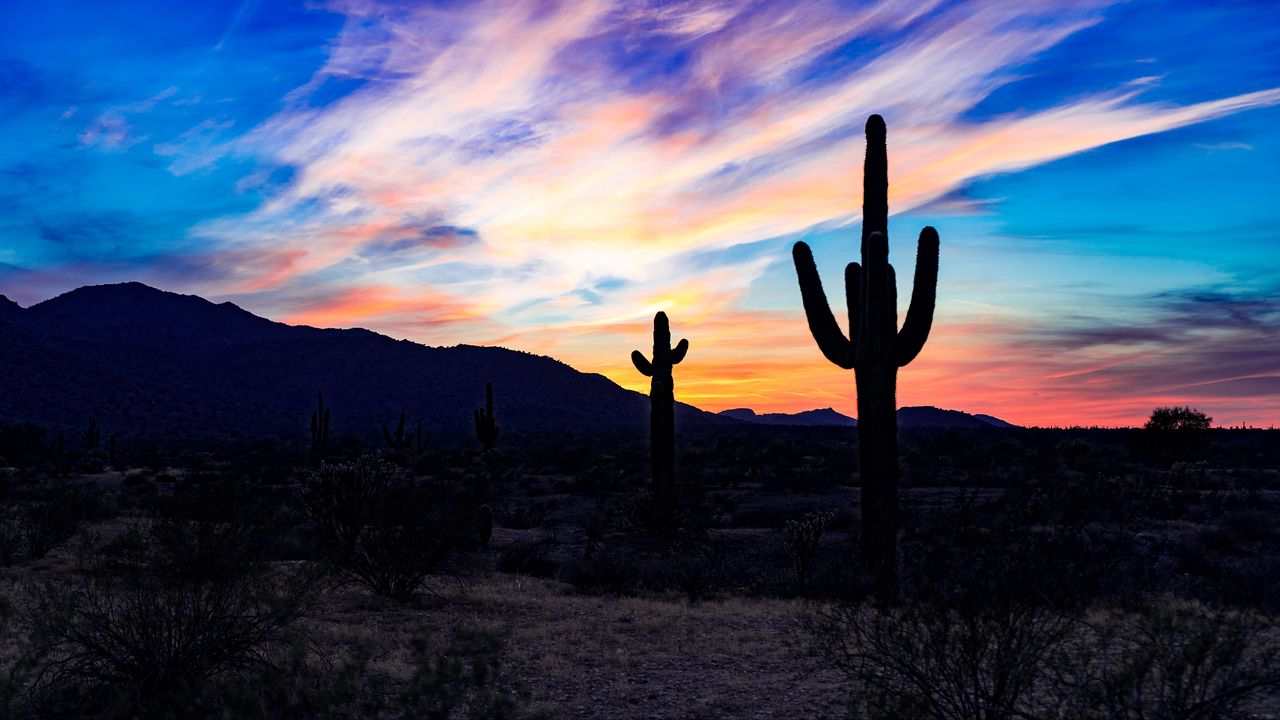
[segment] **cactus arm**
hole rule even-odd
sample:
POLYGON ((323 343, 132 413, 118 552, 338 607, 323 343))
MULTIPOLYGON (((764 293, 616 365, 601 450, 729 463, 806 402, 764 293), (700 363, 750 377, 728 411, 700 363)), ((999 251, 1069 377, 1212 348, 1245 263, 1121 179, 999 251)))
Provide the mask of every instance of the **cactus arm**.
POLYGON ((394 441, 387 425, 384 423, 383 427, 384 435, 385 442, 393 449, 397 449, 398 447, 396 442, 394 441))
POLYGON ((858 329, 861 298, 861 278, 862 268, 858 262, 850 262, 845 268, 846 299, 849 321, 849 337, 856 340, 858 336, 858 329))
POLYGON ((919 238, 913 290, 906 318, 898 334, 895 352, 897 365, 901 367, 911 362, 920 352, 928 337, 931 328, 936 302, 936 291, 939 256, 939 237, 934 227, 925 227, 921 232, 919 238))
POLYGON ((670 356, 672 365, 679 364, 686 356, 689 346, 687 339, 682 339, 672 351, 670 356))
POLYGON ((653 368, 651 364, 640 351, 634 351, 631 355, 631 359, 637 370, 642 374, 650 378, 653 373, 653 368))
POLYGON ((810 330, 820 350, 829 361, 844 369, 852 369, 855 364, 854 344, 842 332, 828 304, 810 248, 803 242, 797 242, 793 248, 793 256, 802 296, 802 300, 810 330))

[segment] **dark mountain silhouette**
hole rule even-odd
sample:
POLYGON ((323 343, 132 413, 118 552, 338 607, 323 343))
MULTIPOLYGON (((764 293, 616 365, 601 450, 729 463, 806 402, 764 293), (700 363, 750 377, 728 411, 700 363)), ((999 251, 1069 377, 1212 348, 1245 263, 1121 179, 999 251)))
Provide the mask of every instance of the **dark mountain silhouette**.
POLYGON ((22 312, 22 308, 18 304, 11 300, 6 296, 0 294, 0 321, 17 317, 22 312))
POLYGON ((983 414, 974 414, 973 417, 993 426, 1003 428, 1015 428, 1019 426, 987 414, 983 414))
POLYGON ((856 420, 838 412, 831 408, 816 409, 792 413, 757 413, 749 408, 737 408, 721 411, 720 415, 742 421, 772 425, 803 426, 856 426, 856 420))
POLYGON ((899 408, 897 412, 898 426, 904 428, 923 427, 946 428, 970 428, 1017 427, 1009 423, 988 415, 974 415, 960 411, 944 409, 931 406, 913 406, 899 408))
MULTIPOLYGON (((1011 428, 1017 426, 989 415, 975 415, 959 411, 942 409, 930 406, 900 407, 897 412, 898 426, 905 428, 987 428, 992 427, 1011 428)), ((742 421, 772 425, 805 426, 856 426, 857 420, 829 408, 817 409, 793 413, 770 413, 758 414, 747 407, 720 411, 720 415, 742 421)))
MULTIPOLYGON (((258 317, 231 303, 216 304, 198 297, 166 292, 137 283, 84 287, 25 309, 5 300, 0 307, 0 420, 33 422, 52 428, 80 428, 92 415, 106 432, 172 441, 247 441, 270 436, 302 447, 308 440, 308 420, 320 390, 332 412, 333 433, 380 443, 381 428, 404 411, 412 421, 422 418, 429 440, 469 441, 475 408, 484 404, 485 382, 492 381, 505 442, 547 433, 587 439, 619 432, 643 438, 647 433, 648 399, 597 374, 582 373, 552 358, 495 347, 434 347, 393 339, 364 329, 336 330, 287 325, 258 317)), ((675 414, 684 429, 731 422, 679 403, 675 414)))

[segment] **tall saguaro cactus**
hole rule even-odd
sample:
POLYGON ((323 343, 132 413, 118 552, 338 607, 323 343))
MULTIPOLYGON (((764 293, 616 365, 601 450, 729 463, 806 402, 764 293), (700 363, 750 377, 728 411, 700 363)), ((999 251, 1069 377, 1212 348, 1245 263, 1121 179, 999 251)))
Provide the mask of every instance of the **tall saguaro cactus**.
POLYGON ((318 392, 318 409, 311 414, 310 427, 312 442, 311 451, 314 456, 322 458, 327 454, 329 441, 330 409, 324 407, 323 392, 318 392))
POLYGON ((925 227, 919 235, 913 291, 906 318, 900 330, 897 324, 895 269, 888 263, 887 219, 888 215, 886 127, 880 115, 871 115, 865 125, 867 143, 864 174, 861 256, 864 263, 850 262, 845 269, 846 296, 850 327, 848 337, 842 332, 828 304, 809 246, 798 241, 792 251, 809 327, 823 355, 835 365, 855 371, 857 403, 862 515, 861 548, 874 587, 880 595, 897 593, 898 465, 896 403, 897 369, 913 361, 926 342, 931 326, 936 299, 939 241, 935 228, 925 227))
POLYGON ((475 430, 477 439, 482 444, 483 452, 487 453, 495 449, 500 429, 495 420, 494 413, 492 383, 486 382, 486 405, 484 409, 475 408, 474 413, 475 430))
POLYGON ((665 313, 660 311, 654 317, 652 362, 639 351, 633 351, 631 359, 638 371, 651 379, 650 401, 651 405, 650 429, 651 435, 652 488, 656 509, 666 518, 674 507, 675 493, 675 469, 674 392, 673 367, 683 360, 690 344, 684 338, 672 349, 669 321, 665 313))

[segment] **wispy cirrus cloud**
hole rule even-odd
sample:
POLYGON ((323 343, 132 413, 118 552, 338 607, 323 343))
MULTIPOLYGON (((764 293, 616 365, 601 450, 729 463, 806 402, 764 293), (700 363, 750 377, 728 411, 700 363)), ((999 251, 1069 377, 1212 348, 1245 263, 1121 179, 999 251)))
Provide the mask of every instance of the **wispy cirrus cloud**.
MULTIPOLYGON (((1100 146, 1280 102, 1280 88, 1180 105, 1142 101, 1149 77, 1043 107, 976 120, 967 115, 1039 53, 1103 19, 1104 2, 968 4, 935 9, 884 2, 851 9, 834 3, 641 6, 596 2, 538 5, 507 3, 426 8, 353 1, 332 6, 349 18, 324 68, 292 97, 292 104, 238 141, 235 147, 295 168, 294 181, 251 214, 207 223, 198 231, 223 248, 271 247, 291 258, 287 266, 236 266, 226 291, 267 294, 298 283, 332 282, 344 294, 351 283, 404 288, 425 284, 465 296, 475 311, 495 321, 496 337, 597 368, 612 366, 583 339, 572 346, 559 339, 573 326, 606 337, 664 307, 706 335, 716 323, 713 313, 740 313, 741 294, 773 260, 726 258, 714 273, 683 261, 690 256, 858 219, 862 121, 873 111, 887 115, 891 130, 891 205, 899 211, 946 199, 971 178, 1028 167, 1100 146), (407 241, 397 233, 425 215, 474 232, 478 242, 432 245, 412 262, 370 265, 341 278, 351 256, 374 256, 407 241), (332 78, 358 78, 364 85, 337 102, 317 109, 306 98, 332 78), (460 263, 490 268, 480 280, 436 273, 460 263), (625 286, 603 294, 590 288, 592 277, 621 277, 625 286)), ((773 321, 754 314, 752 333, 719 337, 688 391, 705 397, 758 339, 760 323, 795 323, 794 313, 779 312, 773 321)), ((442 340, 449 329, 425 322, 409 334, 442 340)), ((803 340, 789 357, 799 361, 803 340)))
POLYGON ((326 109, 300 106, 278 114, 243 140, 243 145, 298 169, 293 184, 250 216, 211 223, 202 231, 223 243, 287 243, 299 247, 298 274, 318 272, 378 237, 378 230, 428 212, 481 233, 487 242, 464 250, 485 262, 514 266, 539 260, 549 277, 502 296, 513 305, 572 291, 584 275, 609 268, 650 284, 684 282, 661 266, 679 253, 793 233, 820 222, 856 219, 858 200, 851 178, 861 155, 860 123, 871 110, 886 113, 892 126, 892 202, 901 210, 939 198, 976 175, 1013 170, 1127 138, 1158 132, 1252 107, 1280 103, 1280 89, 1182 106, 1142 104, 1136 90, 1124 88, 1032 112, 967 124, 961 117, 1038 52, 1099 19, 1097 3, 961 6, 931 18, 886 2, 849 13, 832 4, 745 6, 738 12, 689 4, 652 13, 589 2, 550 7, 510 4, 410 10, 367 3, 339 5, 351 18, 320 76, 363 76, 369 84, 326 109), (806 82, 802 75, 823 54, 862 37, 898 39, 842 76, 806 82), (662 46, 682 59, 668 61, 665 81, 630 83, 627 75, 659 72, 643 60, 602 56, 600 45, 662 46))
MULTIPOLYGON (((872 111, 886 115, 890 130, 891 208, 972 217, 1000 213, 1000 201, 967 193, 974 179, 1032 168, 1096 148, 1280 104, 1278 83, 1175 95, 1161 92, 1167 73, 1146 51, 1072 58, 1072 78, 1092 63, 1131 63, 1132 72, 1106 84, 1054 93, 1057 80, 994 113, 990 101, 1034 76, 1038 59, 1111 21, 1115 4, 1105 0, 1006 3, 746 2, 385 3, 374 0, 334 0, 323 7, 344 18, 321 67, 262 121, 216 115, 149 146, 176 179, 200 178, 229 159, 257 164, 236 186, 236 192, 263 197, 252 212, 212 214, 189 231, 185 250, 157 267, 190 268, 189 289, 236 300, 261 313, 312 324, 363 325, 430 342, 499 342, 550 354, 639 388, 617 346, 633 347, 656 309, 666 309, 694 343, 696 359, 682 374, 682 397, 712 408, 749 402, 761 409, 788 409, 850 394, 810 346, 796 302, 779 302, 788 241, 807 232, 828 239, 859 218, 862 123, 872 111)), ((1134 365, 1138 343, 1170 343, 1164 327, 1141 323, 1117 331, 1106 312, 1046 337, 1025 316, 973 314, 962 303, 1001 305, 977 274, 949 276, 932 351, 913 366, 914 387, 936 391, 973 379, 954 404, 972 408, 974 397, 999 397, 1039 418, 1025 399, 1082 369, 1134 365), (1033 348, 1078 343, 1078 360, 1055 359, 1033 348)), ((128 128, 129 112, 117 108, 90 119, 82 145, 137 153, 142 137, 128 128)), ((257 5, 245 2, 215 46, 224 54, 248 32, 257 5)), ((1254 147, 1236 138, 1213 138, 1203 147, 1224 157, 1253 154, 1218 151, 1254 147)), ((894 242, 900 277, 910 277, 902 246, 894 242)), ((944 256, 955 248, 944 225, 944 256)))

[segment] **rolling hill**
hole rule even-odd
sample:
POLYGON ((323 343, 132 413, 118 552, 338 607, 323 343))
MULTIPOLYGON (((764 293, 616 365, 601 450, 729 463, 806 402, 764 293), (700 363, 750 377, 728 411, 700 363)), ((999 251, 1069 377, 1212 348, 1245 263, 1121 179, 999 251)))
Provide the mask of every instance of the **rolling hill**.
MULTIPOLYGON (((496 412, 504 442, 516 442, 549 432, 581 438, 618 433, 648 436, 648 399, 597 374, 580 372, 552 358, 496 347, 431 347, 359 329, 337 330, 287 325, 258 317, 231 303, 216 304, 195 296, 174 294, 137 283, 83 287, 24 309, 3 298, 0 308, 0 421, 29 421, 51 428, 81 428, 92 416, 106 432, 175 441, 201 440, 242 441, 272 437, 300 444, 309 440, 308 420, 321 390, 332 413, 333 434, 372 440, 404 410, 411 426, 420 418, 431 437, 464 440, 471 434, 473 409, 483 404, 485 382, 494 383, 496 412)), ((677 415, 686 428, 733 422, 682 404, 677 415)))
MULTIPOLYGON (((1017 426, 990 415, 965 413, 961 411, 942 409, 930 406, 912 406, 899 408, 897 412, 899 428, 1012 428, 1017 426)), ((721 416, 751 423, 788 426, 856 426, 856 419, 838 412, 831 408, 816 409, 794 413, 769 413, 759 414, 748 408, 738 408, 719 412, 721 416)))

